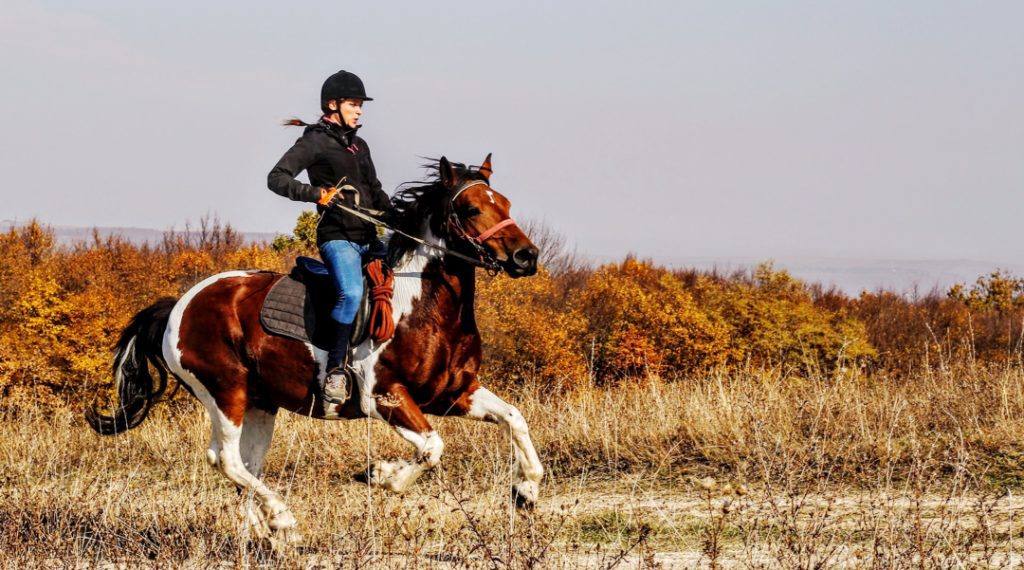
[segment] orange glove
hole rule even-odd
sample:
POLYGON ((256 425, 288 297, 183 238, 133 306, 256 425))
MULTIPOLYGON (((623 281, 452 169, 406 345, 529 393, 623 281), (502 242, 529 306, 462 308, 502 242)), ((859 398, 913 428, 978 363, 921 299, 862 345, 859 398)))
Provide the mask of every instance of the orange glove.
POLYGON ((326 207, 330 205, 334 198, 339 195, 339 189, 332 187, 330 188, 321 188, 321 195, 318 204, 326 207))

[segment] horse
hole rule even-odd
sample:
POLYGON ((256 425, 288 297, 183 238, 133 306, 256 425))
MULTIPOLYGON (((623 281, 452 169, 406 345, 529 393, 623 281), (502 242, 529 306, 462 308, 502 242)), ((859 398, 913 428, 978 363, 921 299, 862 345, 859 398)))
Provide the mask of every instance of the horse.
POLYGON ((385 422, 416 449, 411 459, 376 460, 366 469, 366 483, 400 493, 441 460, 444 443, 425 415, 456 416, 504 425, 510 431, 515 461, 512 490, 517 506, 530 507, 537 501, 543 469, 520 411, 480 384, 478 374, 482 355, 481 338, 474 316, 476 266, 487 265, 514 278, 536 274, 539 251, 509 215, 510 201, 489 185, 492 172, 490 153, 478 168, 450 162, 444 157, 428 165, 433 173, 423 184, 402 186, 392 198, 395 235, 390 239, 388 257, 395 274, 393 303, 394 335, 388 342, 365 341, 354 348, 351 365, 355 371, 351 397, 343 404, 327 404, 319 394, 318 381, 325 374, 326 352, 304 342, 266 332, 258 317, 267 292, 284 275, 262 271, 227 271, 203 279, 178 299, 163 298, 135 314, 115 345, 113 372, 117 402, 112 414, 104 414, 95 403, 85 414, 89 425, 102 435, 121 433, 142 423, 167 386, 169 374, 203 404, 212 422, 206 459, 244 493, 253 493, 259 507, 247 514, 258 533, 297 541, 297 520, 281 496, 260 480, 279 409, 324 420, 372 418, 385 422))

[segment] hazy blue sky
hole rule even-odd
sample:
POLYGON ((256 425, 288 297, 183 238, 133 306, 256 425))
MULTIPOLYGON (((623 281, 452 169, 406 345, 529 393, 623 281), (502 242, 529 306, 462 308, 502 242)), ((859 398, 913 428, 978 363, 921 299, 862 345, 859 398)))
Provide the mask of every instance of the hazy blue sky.
POLYGON ((285 117, 317 118, 319 84, 340 67, 360 74, 375 101, 365 106, 363 136, 369 141, 385 189, 420 176, 420 154, 476 163, 493 151, 496 187, 511 198, 517 217, 544 219, 589 254, 602 255, 774 257, 804 255, 982 259, 1006 263, 1024 261, 1024 2, 859 1, 555 2, 193 2, 4 0, 0 8, 0 102, 4 115, 0 136, 0 220, 39 218, 53 224, 169 228, 212 213, 246 231, 289 231, 302 207, 266 190, 265 175, 300 132, 278 126, 285 117))

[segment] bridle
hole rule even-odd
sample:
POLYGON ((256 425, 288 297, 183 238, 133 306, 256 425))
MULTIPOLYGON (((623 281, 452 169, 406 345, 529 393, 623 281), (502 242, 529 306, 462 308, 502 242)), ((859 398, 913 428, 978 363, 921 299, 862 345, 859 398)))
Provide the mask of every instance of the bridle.
POLYGON ((465 183, 456 190, 451 197, 449 205, 450 213, 448 219, 448 229, 454 235, 472 246, 482 261, 497 267, 497 260, 492 253, 483 247, 483 243, 494 236, 497 232, 507 227, 514 226, 518 227, 514 219, 510 217, 497 223, 476 236, 469 235, 455 209, 455 202, 459 196, 469 188, 480 185, 490 188, 487 182, 479 180, 473 180, 465 183))

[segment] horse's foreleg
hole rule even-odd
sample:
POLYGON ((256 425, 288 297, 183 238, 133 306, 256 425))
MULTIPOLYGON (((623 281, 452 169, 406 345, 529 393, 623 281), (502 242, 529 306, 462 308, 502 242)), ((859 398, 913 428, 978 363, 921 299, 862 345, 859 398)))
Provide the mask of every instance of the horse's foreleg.
POLYGON ((531 506, 536 502, 539 492, 539 483, 543 476, 543 467, 531 440, 527 424, 521 412, 514 406, 509 404, 487 389, 479 387, 455 405, 457 410, 469 418, 504 424, 510 430, 516 463, 513 479, 513 494, 519 506, 531 506))
POLYGON ((377 461, 372 464, 368 473, 368 483, 380 486, 396 492, 403 492, 427 469, 435 467, 440 461, 444 445, 439 435, 433 429, 404 386, 396 384, 387 389, 383 393, 375 395, 376 408, 379 415, 402 437, 416 447, 416 453, 412 461, 405 460, 377 461))

